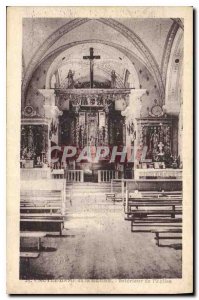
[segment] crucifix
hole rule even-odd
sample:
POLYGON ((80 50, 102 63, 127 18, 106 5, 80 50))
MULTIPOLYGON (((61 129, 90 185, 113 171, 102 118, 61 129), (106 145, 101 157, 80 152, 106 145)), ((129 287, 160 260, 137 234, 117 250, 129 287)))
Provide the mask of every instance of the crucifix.
POLYGON ((100 56, 99 55, 95 56, 93 55, 94 53, 94 49, 92 48, 90 48, 90 56, 83 56, 83 59, 89 59, 90 61, 90 88, 93 88, 93 73, 94 59, 100 59, 100 56))

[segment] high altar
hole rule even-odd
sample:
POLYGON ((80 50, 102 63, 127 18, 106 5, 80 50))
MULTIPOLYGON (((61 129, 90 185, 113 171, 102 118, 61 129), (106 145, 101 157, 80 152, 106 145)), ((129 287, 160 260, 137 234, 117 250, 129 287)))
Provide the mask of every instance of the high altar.
MULTIPOLYGON (((148 107, 148 116, 142 117, 142 110, 145 104, 142 100, 142 96, 149 92, 144 89, 136 89, 131 87, 126 83, 123 88, 117 87, 116 82, 117 75, 113 69, 111 73, 111 82, 100 82, 94 81, 93 74, 93 59, 100 59, 100 56, 94 56, 94 50, 90 47, 90 56, 84 56, 83 59, 90 59, 90 82, 75 82, 73 78, 73 71, 69 70, 67 80, 60 84, 56 83, 53 88, 47 88, 37 90, 43 97, 43 106, 39 111, 28 103, 22 111, 21 138, 21 167, 27 169, 35 168, 40 169, 39 173, 43 173, 41 169, 59 169, 80 170, 94 175, 99 170, 120 172, 120 178, 130 178, 134 177, 138 179, 144 174, 144 177, 154 177, 154 174, 160 176, 164 173, 164 177, 171 173, 167 169, 179 167, 177 143, 178 135, 178 120, 176 116, 166 114, 161 105, 155 99, 151 111, 148 107), (77 162, 76 157, 62 161, 62 155, 64 150, 64 146, 72 146, 76 147, 78 153, 86 147, 90 147, 94 153, 97 146, 107 146, 110 150, 116 146, 120 152, 124 149, 133 149, 133 160, 129 162, 126 158, 122 163, 118 158, 114 162, 110 161, 110 156, 95 162, 87 161, 77 162), (59 151, 57 150, 51 153, 52 146, 59 147, 59 151), (55 164, 50 163, 54 157, 58 160, 55 164), (150 172, 150 170, 164 170, 164 172, 150 172), (138 170, 148 169, 143 173, 138 170)), ((101 179, 118 178, 115 172, 113 177, 107 175, 101 179)), ((44 171, 43 176, 50 176, 44 171)), ((78 174, 78 178, 84 178, 78 174)))
MULTIPOLYGON (((135 177, 139 179, 139 169, 165 169, 173 167, 177 169, 177 164, 172 166, 174 156, 177 156, 177 147, 175 142, 177 138, 176 123, 178 119, 164 115, 159 117, 151 116, 143 118, 140 117, 140 112, 142 105, 141 97, 146 90, 124 89, 74 89, 56 88, 54 89, 44 89, 39 91, 44 97, 44 113, 43 117, 37 115, 37 112, 30 107, 26 107, 23 113, 21 132, 21 162, 25 161, 25 167, 28 168, 34 167, 38 168, 50 166, 51 157, 48 151, 51 145, 58 145, 62 146, 71 145, 81 149, 87 146, 109 146, 110 148, 115 145, 120 146, 134 147, 134 163, 130 164, 130 168, 135 170, 135 177), (144 148, 147 148, 144 159, 142 158, 144 148)), ((115 169, 116 164, 110 164, 108 160, 104 160, 102 165, 97 164, 92 168, 115 169)), ((76 169, 81 169, 82 164, 69 164, 69 168, 76 169)), ((153 174, 148 171, 150 176, 153 174)))

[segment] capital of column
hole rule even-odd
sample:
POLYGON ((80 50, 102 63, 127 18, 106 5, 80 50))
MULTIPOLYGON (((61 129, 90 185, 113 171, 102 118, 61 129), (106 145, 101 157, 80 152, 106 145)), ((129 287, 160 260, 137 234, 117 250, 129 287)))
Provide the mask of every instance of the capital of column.
POLYGON ((122 116, 124 116, 128 119, 134 119, 140 116, 140 112, 142 104, 141 99, 142 95, 147 91, 144 89, 132 89, 130 94, 129 95, 129 99, 127 105, 127 106, 124 111, 121 112, 122 116))
POLYGON ((39 89, 39 91, 44 97, 45 101, 45 105, 55 105, 55 94, 53 89, 39 89))
POLYGON ((56 119, 64 113, 58 109, 60 108, 57 108, 59 107, 52 105, 54 106, 48 105, 44 105, 45 115, 46 118, 51 119, 56 119))
POLYGON ((172 101, 170 102, 164 103, 166 104, 162 107, 164 112, 167 114, 171 115, 178 116, 180 112, 180 103, 172 101))

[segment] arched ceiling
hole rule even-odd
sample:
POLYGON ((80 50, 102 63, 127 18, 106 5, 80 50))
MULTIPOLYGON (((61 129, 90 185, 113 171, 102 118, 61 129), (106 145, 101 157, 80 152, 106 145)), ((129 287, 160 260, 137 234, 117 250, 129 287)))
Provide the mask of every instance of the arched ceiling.
POLYGON ((48 71, 46 78, 46 88, 50 87, 50 82, 53 74, 58 70, 61 86, 67 77, 70 68, 74 73, 74 80, 85 80, 89 81, 89 74, 90 70, 89 65, 90 64, 88 60, 84 60, 83 56, 89 55, 89 48, 92 47, 94 48, 94 55, 100 55, 100 59, 94 61, 94 80, 97 78, 103 80, 111 81, 111 72, 113 69, 116 73, 117 79, 117 87, 124 87, 125 76, 127 69, 130 73, 129 83, 130 82, 132 87, 139 88, 139 81, 137 73, 131 61, 120 51, 111 46, 100 43, 84 43, 78 44, 62 52, 56 58, 51 65, 48 71))
MULTIPOLYGON (((104 62, 100 61, 96 63, 96 67, 99 77, 107 77, 107 72, 111 71, 113 64, 118 76, 118 81, 122 81, 124 77, 125 67, 118 60, 119 55, 116 50, 122 46, 125 50, 120 55, 126 53, 126 63, 129 56, 137 58, 142 61, 154 78, 158 88, 161 98, 164 99, 165 84, 162 79, 161 70, 162 58, 165 54, 166 41, 170 32, 171 25, 175 23, 182 27, 180 20, 162 19, 82 19, 84 18, 71 19, 55 19, 33 19, 24 19, 23 24, 23 54, 24 76, 22 84, 22 99, 27 88, 29 82, 33 73, 39 64, 51 53, 55 52, 62 48, 67 47, 68 44, 77 43, 78 41, 99 39, 102 41, 101 49, 98 44, 95 49, 101 53, 95 53, 104 57, 104 62), (107 43, 116 43, 115 51, 106 48, 102 46, 107 43), (31 40, 27 37, 31 34, 33 37, 31 40)), ((74 53, 71 52, 74 69, 78 70, 79 57, 85 51, 85 55, 88 55, 88 42, 82 52, 76 48, 71 48, 74 53)), ((86 69, 87 63, 81 62, 82 74, 78 74, 82 78, 87 76, 86 69)), ((67 72, 66 62, 59 68, 64 77, 67 72)), ((166 50, 167 56, 171 49, 166 50)), ((130 65, 128 61, 127 65, 130 65)))
MULTIPOLYGON (((119 22, 132 30, 141 38, 154 54, 159 65, 161 64, 161 56, 163 52, 163 46, 170 28, 173 22, 171 19, 140 19, 120 18, 122 19, 117 19, 119 22)), ((55 31, 71 21, 73 19, 55 18, 51 19, 45 18, 41 19, 33 18, 28 18, 23 20, 23 52, 26 66, 28 65, 32 57, 44 41, 46 39, 55 31), (31 32, 35 39, 27 39, 31 32)), ((66 43, 69 43, 75 40, 85 39, 102 39, 116 42, 116 38, 119 38, 123 40, 123 45, 128 44, 128 40, 121 36, 117 32, 113 35, 113 30, 109 29, 104 25, 96 20, 91 20, 87 23, 85 23, 79 27, 67 34, 67 41, 65 35, 61 38, 47 50, 46 54, 66 43)), ((134 50, 136 54, 141 56, 139 51, 135 48, 134 50)))

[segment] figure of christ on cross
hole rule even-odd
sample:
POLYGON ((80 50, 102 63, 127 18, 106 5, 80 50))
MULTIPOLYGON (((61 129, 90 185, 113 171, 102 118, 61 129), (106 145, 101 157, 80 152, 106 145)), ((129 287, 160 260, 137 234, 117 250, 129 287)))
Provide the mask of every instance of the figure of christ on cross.
POLYGON ((93 71, 94 63, 94 59, 100 59, 100 56, 99 55, 95 56, 93 55, 94 53, 94 49, 92 48, 90 48, 90 56, 83 56, 83 59, 89 59, 90 61, 90 88, 93 88, 93 71))

